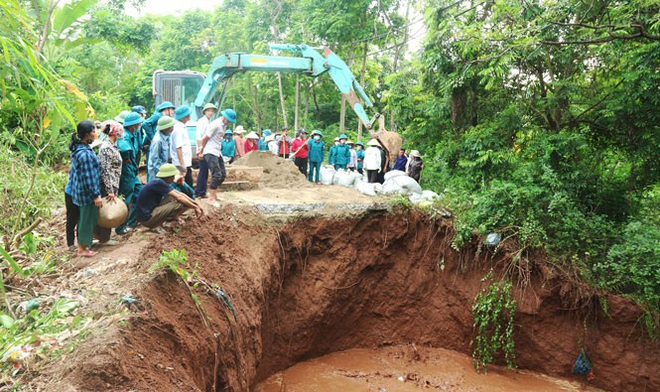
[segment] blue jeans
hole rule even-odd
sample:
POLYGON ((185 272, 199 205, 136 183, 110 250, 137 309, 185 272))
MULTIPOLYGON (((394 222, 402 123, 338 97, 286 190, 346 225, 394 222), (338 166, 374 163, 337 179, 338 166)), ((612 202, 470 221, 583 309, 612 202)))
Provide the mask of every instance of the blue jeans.
POLYGON ((206 195, 208 178, 208 167, 205 160, 201 159, 199 162, 199 170, 198 175, 197 182, 194 193, 196 197, 202 197, 206 195))
POLYGON ((320 170, 322 162, 316 162, 310 161, 309 164, 309 169, 308 178, 310 182, 320 182, 320 170))

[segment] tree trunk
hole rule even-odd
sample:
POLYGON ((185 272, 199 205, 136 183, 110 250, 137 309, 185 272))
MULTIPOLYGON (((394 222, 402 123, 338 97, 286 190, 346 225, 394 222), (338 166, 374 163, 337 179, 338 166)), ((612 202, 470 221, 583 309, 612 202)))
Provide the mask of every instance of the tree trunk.
MULTIPOLYGON (((360 77, 360 84, 364 89, 364 82, 366 70, 366 65, 368 46, 368 41, 365 41, 364 44, 363 56, 362 61, 362 67, 360 77)), ((362 139, 362 121, 358 121, 358 128, 357 141, 361 141, 362 139)))
POLYGON ((318 104, 317 98, 315 90, 315 82, 312 82, 312 86, 311 87, 313 100, 315 107, 315 118, 318 122, 320 119, 321 115, 320 108, 318 104))
POLYGON ((288 124, 286 111, 285 104, 285 100, 283 92, 283 88, 282 84, 281 73, 277 71, 277 77, 278 81, 279 91, 281 106, 283 122, 284 127, 288 127, 288 124))
MULTIPOLYGON (((280 0, 274 0, 275 5, 276 9, 274 13, 271 12, 271 23, 272 31, 275 41, 279 41, 280 33, 279 29, 277 25, 277 20, 280 15, 282 10, 282 6, 280 0)), ((282 84, 281 73, 277 72, 276 74, 278 82, 279 91, 281 106, 283 122, 285 127, 288 127, 288 123, 286 115, 286 111, 282 84)))
POLYGON ((257 124, 258 131, 262 131, 262 121, 258 100, 258 87, 256 84, 254 87, 253 102, 254 108, 257 124))
MULTIPOLYGON (((403 48, 408 40, 409 33, 409 29, 410 28, 406 27, 404 33, 403 39, 396 49, 393 64, 393 73, 396 73, 398 70, 399 61, 403 48)), ((395 122, 395 117, 394 110, 392 107, 390 110, 390 131, 396 131, 395 122)), ((405 18, 406 23, 408 23, 410 6, 412 1, 408 0, 406 7, 405 18)))
POLYGON ((339 129, 340 133, 344 133, 345 131, 345 120, 346 104, 346 100, 343 96, 341 100, 340 115, 340 122, 339 129))
POLYGON ((305 109, 304 118, 305 124, 303 125, 307 126, 307 124, 306 122, 308 118, 308 115, 310 103, 310 93, 311 85, 308 85, 306 89, 306 93, 305 100, 306 100, 305 105, 305 109))
POLYGON ((294 127, 296 130, 300 128, 299 123, 299 106, 300 98, 299 100, 300 92, 300 84, 298 74, 296 77, 295 102, 294 119, 294 127))

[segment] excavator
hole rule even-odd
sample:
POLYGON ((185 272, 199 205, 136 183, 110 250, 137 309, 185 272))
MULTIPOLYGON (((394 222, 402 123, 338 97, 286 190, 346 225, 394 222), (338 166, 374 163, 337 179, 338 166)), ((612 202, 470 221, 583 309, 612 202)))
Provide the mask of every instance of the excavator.
POLYGON ((373 104, 357 81, 345 62, 328 48, 317 49, 304 44, 297 45, 289 44, 270 44, 271 51, 285 51, 296 55, 291 57, 236 53, 229 53, 218 56, 213 62, 207 74, 191 71, 167 71, 159 70, 153 73, 153 93, 157 105, 164 101, 170 101, 176 106, 187 105, 191 107, 192 117, 188 125, 191 143, 195 143, 195 122, 202 114, 202 108, 206 103, 212 102, 219 88, 221 92, 216 106, 221 107, 227 93, 229 79, 239 73, 248 71, 293 73, 316 77, 327 73, 331 78, 372 137, 377 139, 388 152, 390 157, 396 157, 402 143, 401 137, 396 132, 388 132, 384 126, 384 118, 377 112, 370 120, 364 108, 373 108, 373 104), (378 121, 378 131, 374 133, 373 124, 378 121))

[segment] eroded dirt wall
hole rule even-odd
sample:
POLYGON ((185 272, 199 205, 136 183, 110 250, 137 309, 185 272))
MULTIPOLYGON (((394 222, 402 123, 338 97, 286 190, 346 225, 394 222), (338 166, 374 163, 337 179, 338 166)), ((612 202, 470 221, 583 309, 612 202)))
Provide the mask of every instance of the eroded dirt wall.
MULTIPOLYGON (((485 284, 480 281, 492 267, 502 265, 485 251, 476 256, 475 248, 459 253, 450 248, 451 226, 408 215, 383 215, 351 219, 305 218, 282 224, 269 223, 256 213, 225 211, 216 216, 204 218, 201 226, 185 228, 175 237, 162 237, 143 258, 153 261, 163 249, 186 249, 191 261, 199 265, 199 276, 222 287, 229 294, 237 316, 236 322, 227 307, 210 295, 196 291, 211 325, 205 326, 185 286, 171 273, 161 273, 138 293, 143 307, 136 311, 130 327, 113 332, 112 347, 98 350, 104 353, 82 370, 76 370, 68 377, 95 390, 213 391, 220 390, 246 391, 271 374, 303 360, 350 348, 413 343, 470 353, 472 299, 485 284)), ((657 343, 645 340, 637 322, 640 310, 627 301, 609 296, 609 319, 595 310, 586 323, 583 314, 566 306, 564 283, 537 272, 530 286, 517 292, 519 310, 516 316, 516 354, 520 367, 556 376, 569 377, 581 343, 586 347, 596 370, 595 386, 614 391, 660 391, 660 350, 657 343)))
MULTIPOLYGON (((450 248, 450 227, 430 223, 424 219, 402 215, 355 221, 309 221, 304 223, 305 231, 284 230, 284 269, 288 274, 283 281, 282 294, 273 286, 263 328, 263 361, 258 369, 258 380, 304 359, 350 348, 412 343, 446 348, 469 354, 472 335, 471 301, 486 283, 480 282, 492 266, 499 277, 503 262, 499 257, 493 258, 484 250, 478 257, 475 247, 460 254, 450 248)), ((566 282, 536 270, 531 285, 516 290, 518 309, 516 317, 516 353, 519 367, 557 376, 571 377, 572 366, 582 346, 586 348, 594 365, 596 378, 593 383, 602 388, 614 391, 660 390, 660 350, 658 344, 645 338, 639 322, 640 310, 630 302, 616 296, 607 296, 609 316, 604 315, 598 305, 578 310, 566 282)))

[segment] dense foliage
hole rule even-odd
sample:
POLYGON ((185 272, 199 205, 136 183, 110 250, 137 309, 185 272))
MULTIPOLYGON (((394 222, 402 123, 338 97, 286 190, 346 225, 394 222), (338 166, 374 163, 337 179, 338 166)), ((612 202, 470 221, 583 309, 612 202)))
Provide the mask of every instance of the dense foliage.
POLYGON ((625 293, 658 309, 660 259, 658 255, 658 193, 660 137, 660 113, 657 109, 660 98, 660 27, 657 19, 660 3, 635 1, 621 3, 565 1, 561 2, 512 2, 506 1, 460 2, 433 0, 426 9, 428 32, 423 52, 403 71, 387 77, 390 88, 387 104, 395 110, 407 141, 426 152, 425 185, 440 189, 459 217, 456 242, 459 246, 476 234, 498 231, 524 249, 544 249, 558 262, 571 264, 596 286, 625 293))

